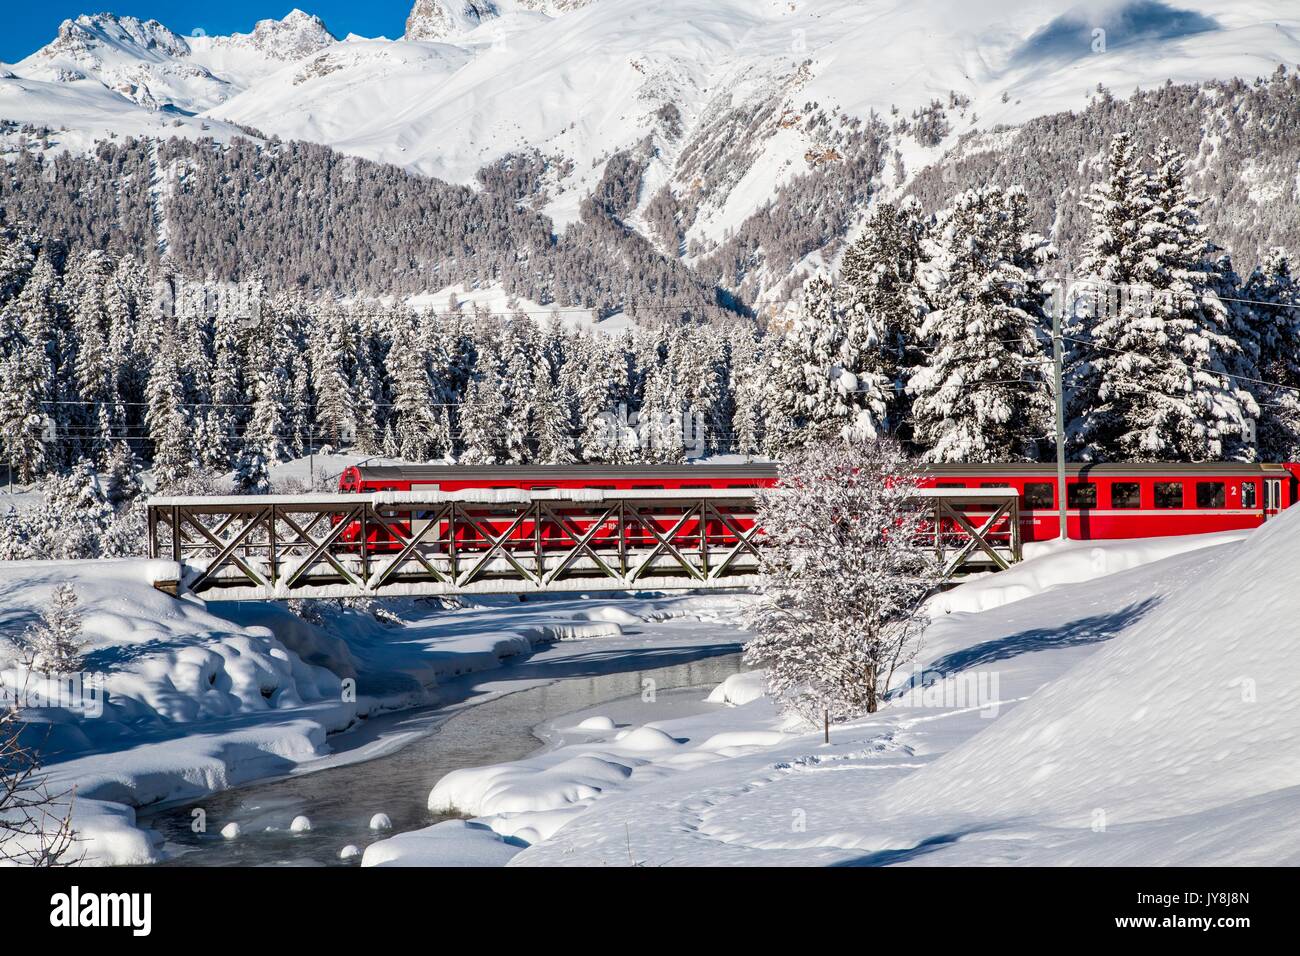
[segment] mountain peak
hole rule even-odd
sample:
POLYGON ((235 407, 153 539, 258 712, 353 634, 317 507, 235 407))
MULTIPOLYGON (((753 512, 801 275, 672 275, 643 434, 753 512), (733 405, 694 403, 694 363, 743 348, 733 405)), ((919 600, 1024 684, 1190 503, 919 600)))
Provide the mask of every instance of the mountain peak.
POLYGON ((296 8, 281 19, 264 19, 257 22, 251 34, 236 34, 232 38, 257 49, 266 55, 281 60, 290 61, 300 59, 334 44, 337 40, 319 17, 296 8))
POLYGON ((459 37, 474 29, 486 20, 498 18, 502 12, 495 0, 416 0, 406 22, 404 39, 415 40, 443 41, 459 37))
POLYGON ((76 60, 97 61, 96 52, 110 49, 135 49, 143 53, 152 52, 161 56, 183 56, 189 53, 189 47, 184 39, 156 20, 151 19, 143 21, 135 17, 102 13, 91 15, 82 14, 74 20, 68 19, 60 23, 57 38, 40 51, 51 57, 67 56, 76 60))

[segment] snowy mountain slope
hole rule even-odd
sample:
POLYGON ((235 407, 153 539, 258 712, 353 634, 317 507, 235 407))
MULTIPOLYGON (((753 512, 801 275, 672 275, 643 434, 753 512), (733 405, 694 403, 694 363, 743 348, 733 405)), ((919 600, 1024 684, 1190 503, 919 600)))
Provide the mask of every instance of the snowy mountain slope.
MULTIPOLYGON (((475 184, 480 169, 513 154, 537 154, 547 163, 548 187, 538 206, 561 228, 574 221, 613 157, 632 152, 642 159, 630 188, 636 203, 621 218, 668 254, 717 272, 733 288, 728 262, 708 260, 788 183, 861 165, 870 184, 849 197, 858 205, 864 192, 893 193, 975 130, 993 144, 998 126, 1088 104, 1100 85, 1123 95, 1135 87, 1267 75, 1280 63, 1300 63, 1300 12, 1283 0, 1118 0, 1094 5, 1062 0, 938 0, 921 5, 898 0, 665 0, 651 5, 637 0, 418 0, 402 40, 334 39, 319 20, 299 11, 235 37, 180 37, 156 22, 101 15, 66 22, 54 42, 13 67, 16 76, 50 84, 40 99, 44 123, 74 127, 70 140, 89 141, 79 130, 147 133, 152 109, 198 110, 220 138, 224 121, 322 144, 457 183, 475 184), (87 100, 89 86, 122 99, 140 115, 110 99, 87 100)), ((826 242, 797 262, 754 263, 745 294, 772 299, 795 269, 836 253, 835 242, 826 242)), ((28 120, 36 111, 16 97, 0 80, 0 118, 28 120)))

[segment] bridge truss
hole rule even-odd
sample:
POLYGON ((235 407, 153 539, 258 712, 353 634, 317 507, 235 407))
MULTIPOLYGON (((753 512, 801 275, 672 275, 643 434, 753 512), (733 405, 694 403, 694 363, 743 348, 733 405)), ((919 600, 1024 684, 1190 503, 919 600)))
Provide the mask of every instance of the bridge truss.
MULTIPOLYGON (((165 592, 231 600, 381 596, 746 588, 757 585, 764 537, 758 525, 753 488, 688 490, 491 490, 294 496, 160 497, 148 501, 148 532, 151 558, 171 561, 175 569, 156 583, 165 592)), ((933 544, 948 577, 974 570, 1005 568, 1021 558, 1016 495, 995 489, 972 489, 961 495, 939 489, 919 495, 918 504, 933 510, 933 544)))

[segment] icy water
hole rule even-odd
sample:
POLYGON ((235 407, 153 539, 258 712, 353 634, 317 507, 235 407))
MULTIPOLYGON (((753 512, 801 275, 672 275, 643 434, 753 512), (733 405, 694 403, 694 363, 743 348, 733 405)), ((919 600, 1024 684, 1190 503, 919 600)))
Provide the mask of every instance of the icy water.
POLYGON ((537 750, 545 740, 569 739, 555 721, 573 713, 575 723, 596 707, 619 723, 652 721, 699 713, 717 706, 703 703, 709 688, 741 669, 739 655, 732 653, 656 668, 565 678, 456 710, 443 720, 436 709, 406 715, 407 721, 429 720, 430 731, 392 754, 365 761, 226 791, 191 802, 139 813, 139 825, 160 831, 168 858, 162 865, 243 866, 274 865, 356 865, 360 860, 341 861, 338 852, 349 843, 363 848, 388 834, 372 832, 368 825, 374 813, 386 813, 393 822, 393 833, 424 827, 449 817, 427 811, 427 795, 437 781, 451 770, 519 759, 537 750), (310 818, 312 830, 293 834, 289 824, 299 813, 310 818), (232 820, 240 824, 241 837, 226 841, 219 831, 232 820), (647 678, 655 683, 654 703, 641 700, 647 678), (205 831, 194 833, 195 810, 203 811, 205 831))

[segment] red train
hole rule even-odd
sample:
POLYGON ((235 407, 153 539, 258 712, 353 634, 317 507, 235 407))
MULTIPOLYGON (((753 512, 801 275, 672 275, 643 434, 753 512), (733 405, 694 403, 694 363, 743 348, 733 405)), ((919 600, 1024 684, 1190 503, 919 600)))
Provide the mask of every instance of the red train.
MULTIPOLYGON (((1067 469, 1067 514, 1069 536, 1074 539, 1140 538, 1253 528, 1296 502, 1300 464, 1226 463, 1184 464, 1129 464, 1069 465, 1067 469)), ((629 491, 701 490, 762 487, 775 483, 777 467, 767 464, 745 465, 631 466, 353 466, 341 473, 341 492, 415 491, 458 491, 468 489, 595 489, 629 491)), ((1055 539, 1060 529, 1054 464, 1012 464, 936 465, 925 467, 922 486, 953 489, 1012 488, 1019 498, 1021 535, 1024 542, 1055 539)), ((422 515, 394 512, 395 520, 418 522, 422 515)), ((698 536, 697 525, 677 529, 684 538, 698 536)), ((665 514, 660 530, 667 532, 674 526, 673 515, 665 514)), ((729 536, 725 528, 717 528, 718 539, 724 544, 729 536)), ((530 535, 533 530, 520 528, 517 534, 530 535)))

